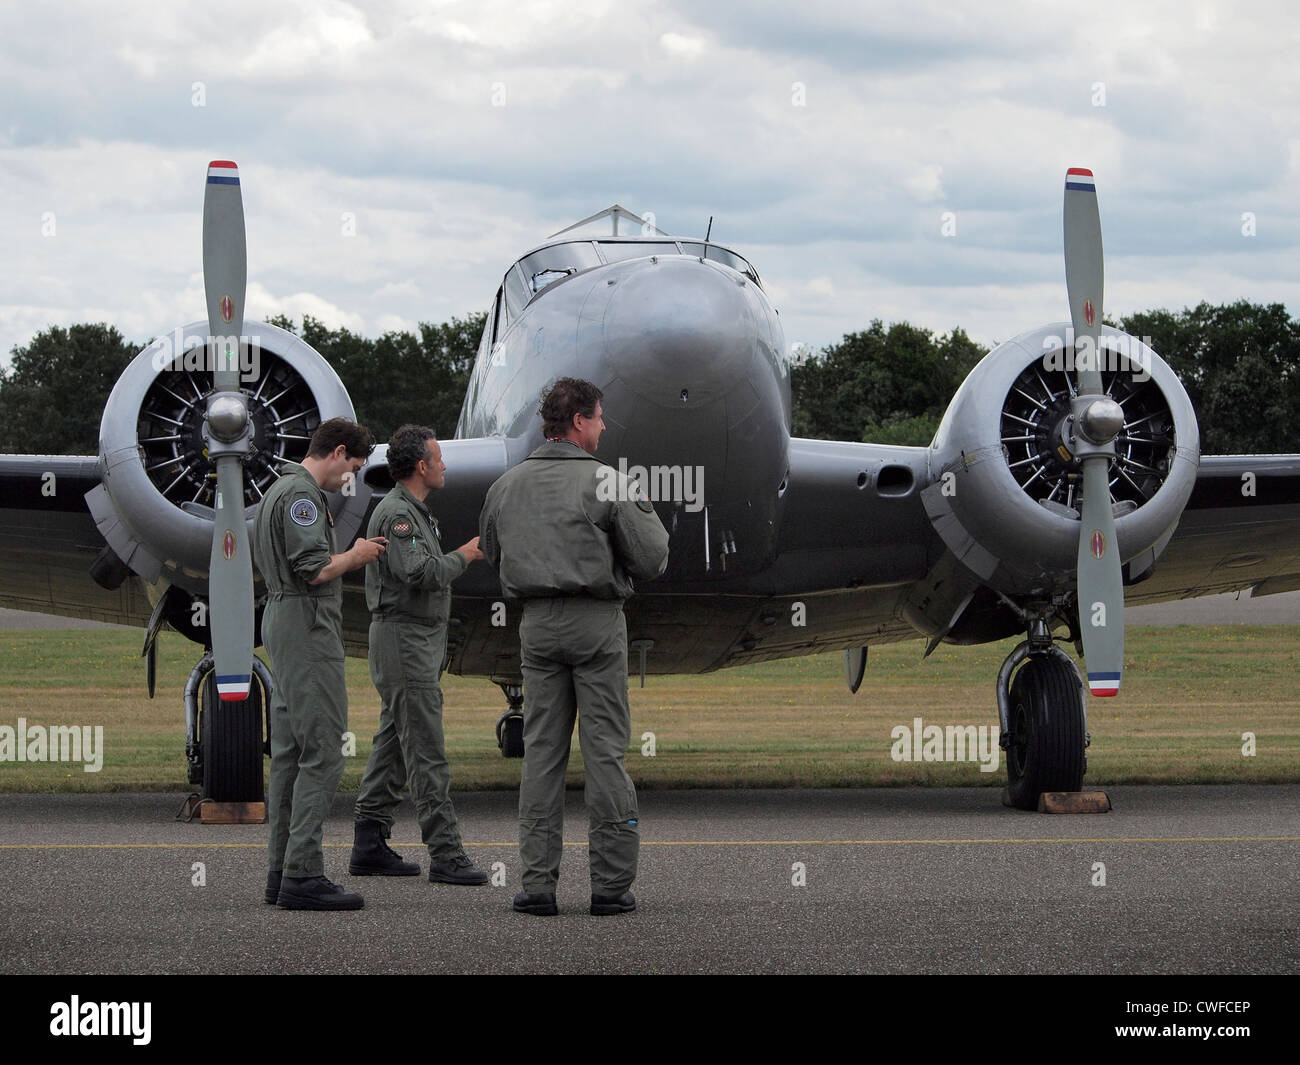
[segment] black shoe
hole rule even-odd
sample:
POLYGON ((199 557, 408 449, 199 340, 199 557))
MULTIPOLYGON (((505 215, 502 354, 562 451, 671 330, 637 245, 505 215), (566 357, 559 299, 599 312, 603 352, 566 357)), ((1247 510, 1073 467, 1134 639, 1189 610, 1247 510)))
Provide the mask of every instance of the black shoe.
POLYGON ((592 894, 590 912, 593 916, 612 915, 632 912, 636 911, 636 901, 634 895, 629 891, 618 896, 592 894))
POLYGON ((349 874, 356 876, 378 875, 385 876, 419 876, 420 866, 413 862, 407 862, 389 847, 384 836, 384 827, 380 822, 364 818, 356 818, 354 825, 354 843, 348 868, 349 874))
POLYGON ((519 892, 513 899, 513 909, 518 912, 541 916, 558 915, 558 909, 554 893, 537 893, 519 892))
POLYGON ((475 867, 470 859, 463 854, 446 861, 431 861, 428 877, 430 883, 444 883, 456 885, 482 885, 488 883, 489 878, 487 873, 475 867))
POLYGON ((264 899, 265 903, 271 905, 276 905, 281 888, 282 878, 282 871, 269 871, 267 877, 264 899))
POLYGON ((349 892, 322 876, 300 878, 283 876, 277 903, 280 908, 292 910, 358 910, 363 908, 364 900, 359 894, 349 892))

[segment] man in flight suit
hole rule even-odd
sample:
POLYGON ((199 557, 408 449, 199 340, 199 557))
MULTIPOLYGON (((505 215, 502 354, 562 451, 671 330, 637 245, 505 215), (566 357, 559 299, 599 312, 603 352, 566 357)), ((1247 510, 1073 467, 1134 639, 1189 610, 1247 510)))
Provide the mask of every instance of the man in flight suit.
POLYGON ((651 579, 665 571, 669 538, 653 507, 636 486, 594 457, 603 427, 600 390, 587 381, 562 377, 543 395, 540 412, 547 441, 491 486, 480 519, 481 540, 486 560, 497 569, 505 596, 523 601, 520 635, 524 696, 524 753, 519 808, 523 891, 514 897, 515 911, 553 916, 562 847, 565 777, 576 710, 584 764, 593 916, 631 912, 636 904, 630 888, 635 878, 639 843, 636 791, 623 765, 631 727, 627 691, 627 639, 622 604, 633 592, 632 578, 651 579))
POLYGON ((348 870, 353 875, 418 876, 419 865, 405 861, 385 843, 402 798, 401 787, 408 781, 430 861, 429 881, 463 885, 486 884, 489 878, 464 853, 458 821, 450 797, 450 776, 445 751, 439 677, 446 651, 452 581, 481 556, 478 536, 446 555, 441 552, 437 524, 426 503, 431 492, 444 486, 446 466, 433 430, 408 424, 395 431, 386 449, 389 470, 397 484, 375 508, 366 533, 389 543, 384 557, 366 571, 366 596, 373 617, 368 636, 371 677, 383 700, 380 725, 356 803, 355 841, 348 870))
POLYGON ((323 823, 344 771, 342 736, 348 725, 342 630, 342 575, 376 560, 384 551, 383 540, 358 539, 348 551, 335 555, 333 524, 324 492, 335 492, 363 466, 374 445, 371 431, 347 419, 334 417, 317 427, 301 465, 286 461, 280 468, 280 477, 259 503, 254 532, 254 556, 268 591, 261 632, 275 671, 270 722, 272 752, 268 794, 269 868, 265 899, 287 909, 334 910, 362 908, 362 896, 345 891, 324 876, 322 841, 323 823))

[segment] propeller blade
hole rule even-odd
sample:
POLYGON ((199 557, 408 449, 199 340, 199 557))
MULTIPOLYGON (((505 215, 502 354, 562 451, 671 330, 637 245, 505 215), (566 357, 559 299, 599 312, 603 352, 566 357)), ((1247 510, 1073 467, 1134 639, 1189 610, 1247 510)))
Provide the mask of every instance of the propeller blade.
POLYGON ((251 559, 243 508, 243 466, 239 456, 233 454, 217 460, 218 487, 216 500, 214 536, 208 576, 209 620, 219 696, 223 701, 243 701, 249 694, 253 648, 253 581, 251 559))
POLYGON ((239 390, 239 338, 242 334, 246 285, 246 236, 238 169, 232 161, 214 161, 209 164, 204 202, 203 229, 203 269, 210 336, 215 344, 214 388, 216 392, 239 390))
POLYGON ((868 647, 845 648, 844 653, 844 661, 845 677, 850 693, 855 694, 859 689, 864 678, 868 652, 868 647))
POLYGON ((1117 696, 1121 680, 1123 653, 1123 580, 1109 486, 1109 468, 1114 455, 1114 441, 1123 424, 1123 411, 1103 394, 1099 340, 1103 308, 1104 272, 1102 238, 1094 178, 1090 169, 1070 168, 1066 175, 1063 210, 1066 281, 1075 341, 1075 361, 1079 394, 1072 401, 1074 420, 1074 446, 1082 465, 1083 493, 1076 575, 1081 635, 1091 694, 1098 696, 1117 696))
POLYGON ((171 599, 179 593, 173 584, 167 587, 154 606, 147 624, 142 654, 146 661, 146 680, 149 699, 154 698, 156 686, 157 639, 166 622, 164 616, 171 599))
POLYGON ((1084 465, 1081 533, 1077 565, 1077 582, 1081 634, 1090 692, 1095 696, 1117 696, 1120 687, 1124 650, 1123 581, 1108 483, 1108 462, 1104 458, 1087 460, 1084 465))
POLYGON ((209 622, 219 697, 225 701, 242 701, 249 695, 253 650, 253 576, 245 518, 243 464, 248 448, 248 407, 240 388, 239 350, 246 290, 246 237, 238 168, 232 161, 213 161, 208 167, 203 220, 203 267, 209 327, 215 362, 206 429, 209 457, 216 463, 217 487, 213 539, 208 576, 209 622))
POLYGON ((1099 353, 1097 345, 1102 317, 1104 279, 1102 238, 1094 180, 1091 170, 1071 167, 1067 172, 1064 195, 1064 240, 1067 290, 1075 339, 1079 394, 1100 395, 1102 386, 1099 353))
POLYGON ((149 699, 154 699, 156 685, 157 648, 155 643, 149 643, 145 654, 146 662, 146 681, 149 699))
POLYGON ((142 649, 141 656, 145 658, 156 640, 165 622, 164 615, 167 605, 167 599, 173 589, 170 585, 159 598, 158 602, 154 605, 146 627, 146 633, 142 649))

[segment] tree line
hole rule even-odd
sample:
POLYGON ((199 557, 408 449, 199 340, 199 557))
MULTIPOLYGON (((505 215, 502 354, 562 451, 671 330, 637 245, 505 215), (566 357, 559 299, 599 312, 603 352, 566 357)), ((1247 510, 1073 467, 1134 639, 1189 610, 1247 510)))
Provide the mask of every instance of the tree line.
MULTIPOLYGON (((1204 454, 1300 452, 1300 320, 1292 320, 1283 304, 1240 303, 1138 313, 1113 323, 1133 336, 1145 338, 1178 374, 1197 411, 1204 454)), ((910 445, 928 445, 955 390, 986 351, 959 328, 941 336, 904 322, 887 325, 875 319, 866 330, 853 333, 792 365, 793 432, 796 436, 910 445)), ((391 331, 373 339, 345 329, 332 329, 306 315, 299 326, 281 316, 270 322, 302 337, 337 371, 352 399, 358 417, 382 442, 403 422, 425 423, 447 438, 454 432, 486 315, 480 312, 439 324, 422 323, 416 331, 391 331)), ((101 323, 50 327, 11 351, 10 365, 0 371, 0 453, 96 454, 100 415, 118 375, 145 345, 126 341, 113 326, 101 323)))

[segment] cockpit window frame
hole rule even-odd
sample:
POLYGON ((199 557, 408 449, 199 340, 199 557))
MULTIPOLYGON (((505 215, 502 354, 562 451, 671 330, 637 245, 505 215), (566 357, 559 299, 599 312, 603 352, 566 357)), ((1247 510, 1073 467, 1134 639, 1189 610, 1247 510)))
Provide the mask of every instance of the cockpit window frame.
POLYGON ((509 326, 539 295, 591 269, 633 260, 607 257, 603 249, 612 245, 639 245, 644 251, 645 259, 658 254, 687 256, 706 260, 736 271, 762 289, 762 282, 757 272, 745 257, 722 245, 701 240, 665 237, 658 238, 637 234, 625 236, 594 237, 557 241, 531 249, 517 260, 505 273, 494 304, 492 347, 496 344, 509 326), (562 273, 539 288, 534 287, 535 278, 547 272, 562 273), (746 267, 738 270, 732 259, 746 267), (543 269, 531 270, 538 264, 543 269))
POLYGON ((678 255, 683 254, 676 239, 656 239, 639 236, 625 237, 598 238, 593 241, 604 265, 632 260, 638 258, 648 258, 658 254, 667 254, 678 255), (612 246, 633 246, 643 250, 641 254, 618 258, 612 258, 607 255, 604 249, 612 246), (655 248, 664 249, 660 251, 650 250, 655 248))

